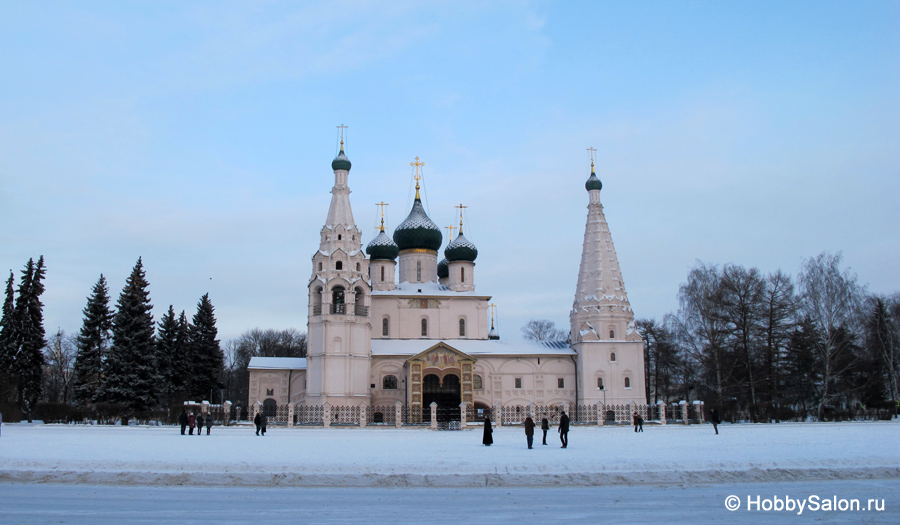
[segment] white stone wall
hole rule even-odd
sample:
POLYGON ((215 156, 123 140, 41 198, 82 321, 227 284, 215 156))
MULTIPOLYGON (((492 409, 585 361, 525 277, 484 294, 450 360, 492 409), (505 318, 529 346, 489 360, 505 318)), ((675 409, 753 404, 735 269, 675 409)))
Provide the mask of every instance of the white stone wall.
POLYGON ((439 296, 429 296, 424 295, 373 295, 372 300, 371 320, 372 324, 372 336, 376 338, 399 339, 440 339, 450 341, 457 339, 486 339, 489 328, 487 309, 490 297, 466 296, 457 297, 439 296), (422 336, 422 318, 427 319, 428 335, 422 336), (465 336, 460 338, 459 323, 461 319, 465 321, 465 336), (384 337, 382 328, 384 319, 388 320, 389 335, 384 337))

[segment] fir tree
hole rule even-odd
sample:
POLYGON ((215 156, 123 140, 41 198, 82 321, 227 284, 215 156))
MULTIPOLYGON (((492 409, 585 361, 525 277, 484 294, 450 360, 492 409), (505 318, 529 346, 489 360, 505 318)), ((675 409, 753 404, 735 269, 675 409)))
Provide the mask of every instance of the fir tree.
POLYGON ((172 402, 180 379, 177 375, 178 362, 181 358, 182 350, 180 346, 180 330, 179 321, 175 315, 173 306, 171 305, 158 324, 158 329, 156 341, 156 359, 159 377, 159 384, 158 388, 161 404, 167 408, 172 402))
POLYGON ((41 395, 43 367, 45 363, 43 349, 46 344, 42 310, 43 305, 39 300, 44 291, 43 279, 46 271, 42 255, 36 265, 31 258, 23 271, 15 304, 14 316, 15 352, 13 369, 18 378, 18 390, 20 407, 30 423, 33 410, 41 395))
POLYGON ((224 356, 219 344, 213 306, 209 300, 209 295, 205 294, 198 303, 196 313, 189 328, 190 352, 192 358, 191 393, 199 399, 210 399, 214 390, 221 387, 220 377, 224 366, 224 356))
POLYGON ((105 277, 101 274, 83 311, 84 317, 83 324, 77 341, 78 349, 74 369, 74 400, 77 405, 84 406, 96 402, 101 384, 103 363, 109 346, 110 332, 112 325, 112 312, 109 306, 110 301, 107 284, 105 277))
POLYGON ((181 311, 178 321, 177 345, 177 352, 174 361, 174 373, 173 371, 175 389, 183 396, 190 397, 193 370, 191 353, 190 338, 190 326, 184 310, 181 311))
POLYGON ((157 377, 155 359, 154 324, 146 278, 141 259, 139 258, 117 302, 117 310, 113 318, 112 329, 112 344, 105 363, 103 380, 101 388, 101 397, 103 401, 124 405, 130 413, 147 410, 155 406, 155 395, 154 388, 157 377))
POLYGON ((0 402, 8 401, 13 391, 17 389, 17 379, 13 369, 15 353, 15 348, 14 301, 14 275, 11 270, 9 278, 6 283, 6 291, 0 321, 0 402))

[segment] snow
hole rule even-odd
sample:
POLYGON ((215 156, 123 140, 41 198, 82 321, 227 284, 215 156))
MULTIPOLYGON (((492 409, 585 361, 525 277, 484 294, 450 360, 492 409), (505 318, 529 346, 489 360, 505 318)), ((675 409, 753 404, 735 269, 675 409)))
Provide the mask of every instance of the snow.
POLYGON ((168 486, 177 485, 269 487, 277 486, 362 487, 554 487, 883 479, 900 479, 900 422, 869 422, 865 423, 803 423, 720 425, 720 435, 714 435, 711 425, 645 425, 645 433, 634 433, 630 427, 574 427, 569 435, 570 447, 561 450, 555 429, 548 434, 548 446, 541 446, 538 432, 534 451, 526 449, 522 427, 495 428, 493 447, 481 446, 481 429, 443 432, 424 429, 365 428, 324 429, 271 427, 266 437, 256 437, 251 426, 214 427, 211 436, 181 436, 177 427, 143 427, 4 424, 0 438, 0 482, 67 483, 168 486))
POLYGON ((248 370, 263 370, 267 369, 282 370, 307 370, 307 358, 267 357, 253 356, 248 365, 248 370))

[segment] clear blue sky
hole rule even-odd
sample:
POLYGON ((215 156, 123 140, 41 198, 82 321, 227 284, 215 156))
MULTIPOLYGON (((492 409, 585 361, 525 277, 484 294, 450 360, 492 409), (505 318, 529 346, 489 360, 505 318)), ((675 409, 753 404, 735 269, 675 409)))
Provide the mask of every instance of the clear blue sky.
POLYGON ((390 229, 406 217, 411 201, 410 161, 418 155, 426 163, 424 184, 431 216, 440 226, 454 224, 454 203, 469 205, 466 234, 478 247, 476 290, 495 297, 503 337, 519 337, 519 327, 532 318, 548 318, 567 328, 586 217, 589 146, 597 148, 597 171, 604 184, 602 197, 633 309, 639 317, 659 317, 677 309, 677 289, 696 260, 796 273, 804 257, 843 250, 846 263, 874 293, 900 292, 900 205, 900 3, 894 2, 326 2, 6 2, 0 12, 0 269, 19 271, 30 256, 47 258, 46 331, 78 331, 87 295, 102 272, 115 299, 138 256, 143 256, 157 319, 170 304, 192 315, 200 295, 210 292, 223 341, 252 328, 306 328, 307 280, 329 202, 337 124, 348 124, 351 197, 358 226, 374 237, 377 201, 387 201, 390 229))

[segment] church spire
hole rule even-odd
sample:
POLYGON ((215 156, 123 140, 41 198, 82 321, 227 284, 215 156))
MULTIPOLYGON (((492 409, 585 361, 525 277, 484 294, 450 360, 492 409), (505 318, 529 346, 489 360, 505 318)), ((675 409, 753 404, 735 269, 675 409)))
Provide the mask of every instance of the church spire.
MULTIPOLYGON (((621 330, 611 329, 612 334, 620 333, 614 338, 623 339, 627 335, 632 335, 634 318, 625 288, 615 249, 600 199, 600 192, 602 185, 596 174, 592 157, 591 175, 585 185, 589 195, 588 214, 584 237, 582 254, 573 308, 570 317, 573 338, 579 340, 592 332, 591 338, 606 339, 612 338, 606 328, 613 325, 620 326, 621 330)), ((589 148, 593 154, 593 148, 589 148)))
POLYGON ((355 223, 350 203, 350 190, 348 185, 349 173, 352 164, 344 151, 343 130, 348 127, 340 124, 341 134, 341 149, 332 162, 335 183, 331 191, 332 197, 325 223, 322 232, 320 244, 320 250, 329 253, 340 246, 347 251, 359 250, 361 246, 361 237, 355 223))

